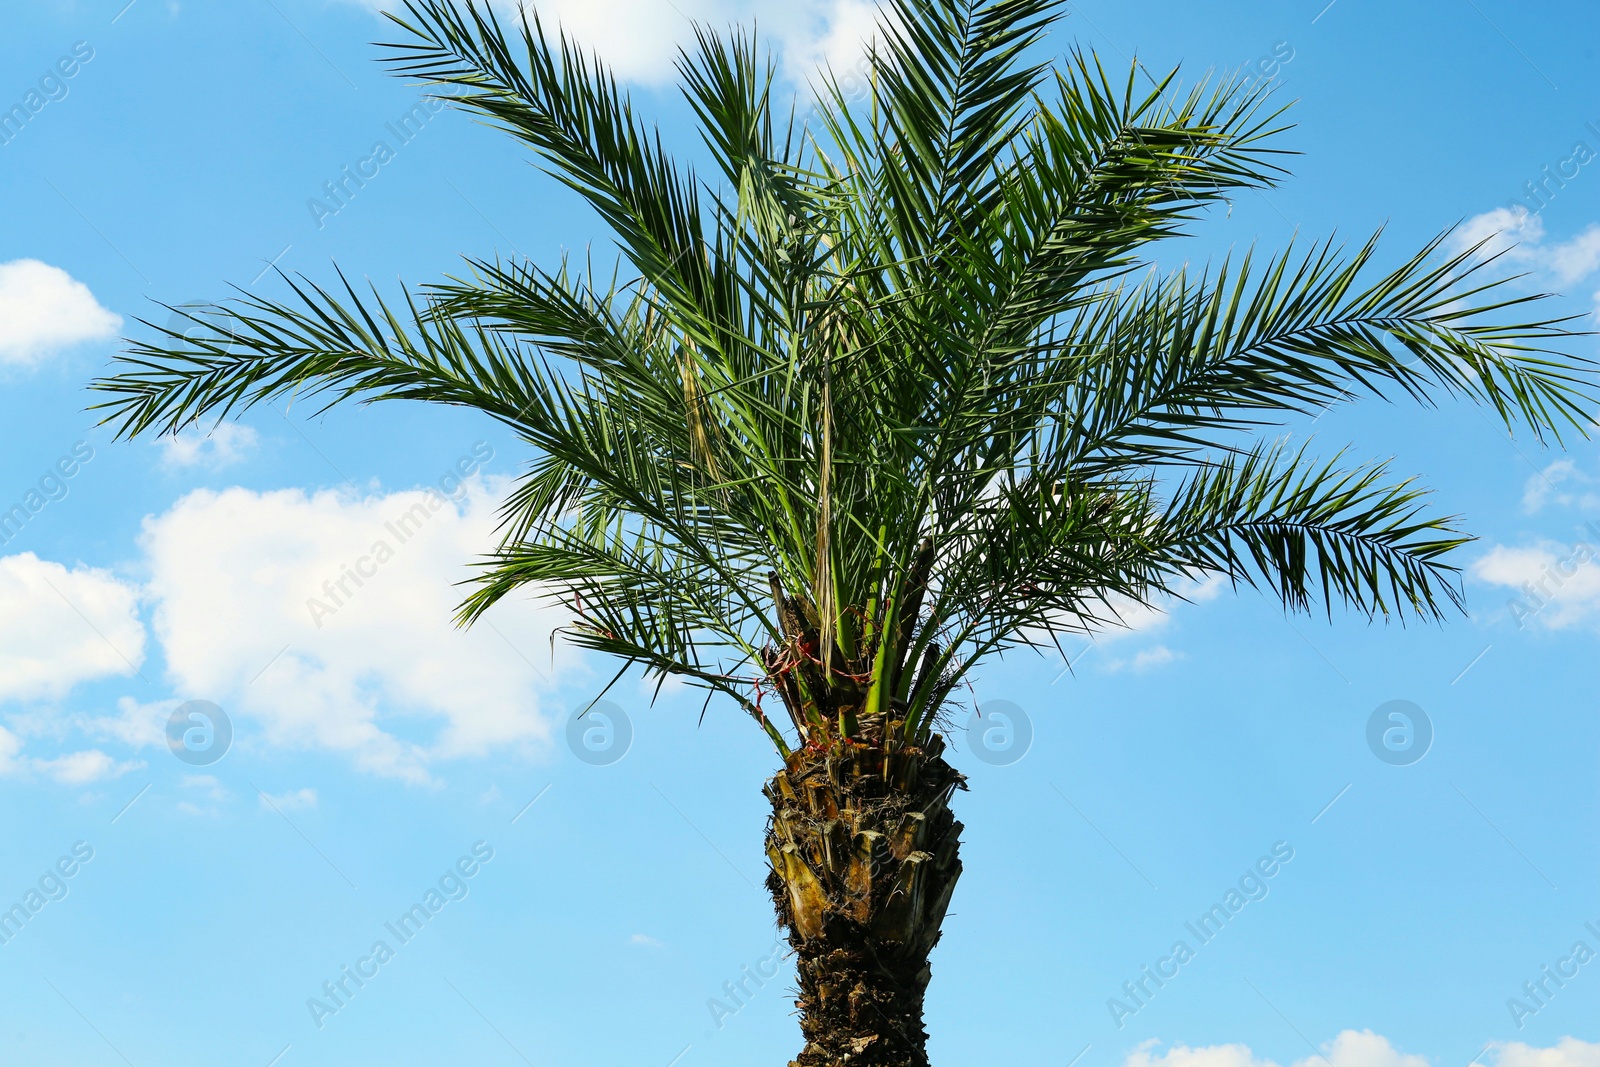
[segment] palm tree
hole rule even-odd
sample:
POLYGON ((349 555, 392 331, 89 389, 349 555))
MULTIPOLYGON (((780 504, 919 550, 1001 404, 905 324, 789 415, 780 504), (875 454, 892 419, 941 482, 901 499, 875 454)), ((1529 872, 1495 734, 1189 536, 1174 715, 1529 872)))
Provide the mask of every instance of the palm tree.
POLYGON ((767 784, 769 887, 797 963, 805 1065, 925 1065, 927 965, 961 869, 951 798, 964 779, 943 757, 953 693, 992 654, 1115 626, 1119 605, 1157 602, 1207 574, 1266 590, 1292 611, 1343 605, 1369 617, 1442 619, 1462 598, 1447 554, 1469 539, 1423 506, 1424 490, 1376 465, 1322 459, 1262 436, 1268 427, 1360 396, 1465 397, 1542 440, 1588 426, 1596 381, 1590 362, 1559 353, 1568 320, 1534 317, 1469 255, 1443 255, 1444 235, 1384 272, 1371 240, 1350 253, 1329 243, 1197 269, 1158 270, 1149 255, 1211 205, 1279 181, 1281 115, 1261 89, 1226 80, 1186 90, 1137 66, 1114 79, 1091 54, 1074 52, 1058 67, 1032 58, 1062 10, 1058 0, 889 0, 862 100, 827 76, 816 112, 797 121, 753 35, 700 30, 678 67, 716 175, 710 181, 672 158, 599 61, 525 16, 510 31, 472 1, 410 0, 386 62, 515 136, 601 216, 621 248, 616 268, 474 260, 468 274, 389 301, 352 284, 287 279, 283 300, 240 295, 131 346, 97 387, 120 434, 167 433, 290 392, 456 404, 479 410, 514 431, 536 455, 504 505, 504 538, 460 610, 463 624, 514 593, 566 604, 576 643, 733 701, 770 738, 782 765, 767 784))

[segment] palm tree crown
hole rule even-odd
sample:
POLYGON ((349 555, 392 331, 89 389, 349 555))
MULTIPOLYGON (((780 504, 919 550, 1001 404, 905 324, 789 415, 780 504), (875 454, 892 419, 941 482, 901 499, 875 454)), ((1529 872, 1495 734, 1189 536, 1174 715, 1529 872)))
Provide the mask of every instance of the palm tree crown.
POLYGON ((672 157, 598 60, 527 18, 508 31, 486 7, 410 0, 387 62, 517 137, 599 213, 621 247, 617 268, 478 260, 468 274, 390 302, 344 281, 332 289, 295 279, 285 300, 244 297, 132 347, 98 387, 121 433, 170 432, 289 391, 467 405, 511 427, 537 454, 504 506, 505 538, 461 610, 466 621, 523 587, 570 606, 578 643, 730 696, 755 717, 782 752, 849 741, 926 743, 950 690, 988 654, 1114 623, 1114 603, 1151 601, 1204 574, 1267 589, 1291 610, 1342 603, 1370 616, 1437 617, 1459 599, 1446 553, 1465 540, 1450 520, 1427 513, 1415 483, 1265 441, 1263 428, 1359 395, 1467 396, 1542 438, 1587 425, 1594 394, 1591 365, 1558 352, 1565 320, 1524 316, 1529 300, 1480 279, 1473 258, 1441 255, 1442 237, 1384 273, 1371 240, 1351 252, 1327 244, 1195 270, 1158 271, 1150 254, 1213 203, 1279 181, 1281 115, 1262 90, 1225 80, 1189 90, 1135 67, 1114 79, 1091 54, 1073 53, 1060 69, 1031 57, 1062 9, 1058 0, 889 0, 860 101, 826 77, 813 116, 796 120, 753 36, 702 30, 681 58, 682 88, 719 174, 710 180, 672 157))

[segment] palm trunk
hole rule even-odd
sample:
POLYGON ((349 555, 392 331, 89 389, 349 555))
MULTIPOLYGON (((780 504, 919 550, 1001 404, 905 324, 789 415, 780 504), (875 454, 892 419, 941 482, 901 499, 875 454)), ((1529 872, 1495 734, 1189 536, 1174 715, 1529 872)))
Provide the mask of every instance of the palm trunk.
POLYGON ((930 976, 929 960, 961 869, 958 852, 960 827, 947 804, 964 779, 941 758, 944 742, 936 735, 924 748, 840 742, 824 750, 798 749, 764 789, 774 808, 765 845, 772 868, 768 878, 780 925, 798 958, 799 1010, 806 1046, 790 1067, 927 1067, 922 1001, 930 976))

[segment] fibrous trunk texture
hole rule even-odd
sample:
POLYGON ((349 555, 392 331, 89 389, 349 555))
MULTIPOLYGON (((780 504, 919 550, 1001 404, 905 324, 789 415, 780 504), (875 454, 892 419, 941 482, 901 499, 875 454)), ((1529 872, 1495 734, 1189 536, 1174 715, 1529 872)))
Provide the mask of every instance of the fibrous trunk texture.
POLYGON ((800 1015, 806 1046, 790 1067, 926 1067, 923 1002, 930 975, 929 960, 961 869, 958 851, 961 824, 954 819, 948 801, 965 780, 941 758, 944 742, 936 735, 923 748, 842 742, 824 750, 798 749, 765 788, 773 808, 766 844, 771 870, 768 879, 780 925, 797 956, 800 1015))

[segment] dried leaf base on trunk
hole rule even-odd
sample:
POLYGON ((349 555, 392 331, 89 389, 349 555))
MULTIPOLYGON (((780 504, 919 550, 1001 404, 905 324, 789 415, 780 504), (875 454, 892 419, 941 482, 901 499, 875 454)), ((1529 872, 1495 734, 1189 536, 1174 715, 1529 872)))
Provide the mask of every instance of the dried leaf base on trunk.
POLYGON ((941 758, 944 742, 936 735, 922 748, 840 743, 825 750, 797 750, 764 789, 774 808, 767 837, 769 878, 779 922, 797 956, 800 1013, 807 1045, 790 1067, 926 1067, 923 998, 930 976, 928 961, 962 867, 958 855, 960 826, 949 809, 949 799, 965 780, 941 758))

